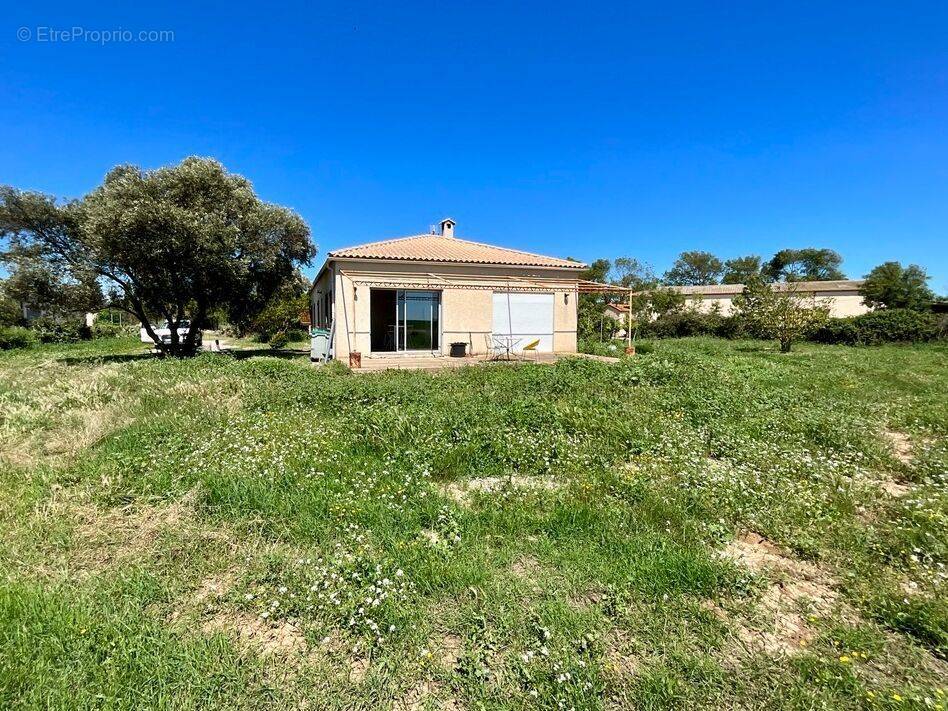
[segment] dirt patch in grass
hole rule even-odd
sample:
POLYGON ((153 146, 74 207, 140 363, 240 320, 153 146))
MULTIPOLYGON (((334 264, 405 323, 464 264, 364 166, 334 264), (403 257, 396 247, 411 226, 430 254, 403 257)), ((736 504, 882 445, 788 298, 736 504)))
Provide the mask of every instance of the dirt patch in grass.
POLYGON ((427 679, 419 682, 413 686, 403 695, 395 700, 392 709, 396 711, 423 711, 427 710, 452 711, 459 711, 463 707, 453 698, 442 698, 442 685, 435 680, 427 679))
POLYGON ((773 655, 794 653, 811 642, 816 633, 808 623, 809 616, 831 614, 839 600, 835 589, 833 577, 819 566, 793 558, 781 548, 756 533, 747 532, 734 539, 720 554, 757 574, 765 574, 770 581, 759 600, 759 625, 744 619, 737 620, 737 635, 748 648, 761 650, 773 655))
POLYGON ((642 661, 639 655, 634 652, 632 640, 626 633, 620 630, 615 630, 605 638, 605 660, 607 669, 616 677, 626 682, 638 673, 642 665, 642 661))
POLYGON ((443 636, 433 644, 434 653, 440 664, 446 671, 452 671, 456 669, 464 649, 464 642, 459 636, 449 633, 443 636))
POLYGON ((591 588, 570 596, 569 601, 570 606, 578 610, 586 610, 600 605, 606 598, 606 593, 601 589, 591 588))
POLYGON ((192 604, 196 605, 200 605, 217 601, 221 599, 235 586, 237 578, 236 573, 228 571, 222 574, 209 576, 203 579, 191 597, 192 604))
POLYGON ((437 531, 430 529, 424 529, 419 532, 419 537, 430 545, 435 546, 441 543, 442 539, 441 535, 437 531))
POLYGON ((534 557, 530 555, 522 555, 512 562, 509 569, 511 574, 526 587, 531 594, 537 594, 541 589, 541 581, 544 575, 544 568, 540 562, 534 557))
POLYGON ((910 485, 905 484, 892 480, 887 479, 879 482, 879 486, 882 491, 894 498, 901 498, 911 493, 913 489, 910 485))
POLYGON ((356 683, 361 683, 367 675, 370 668, 370 660, 364 657, 351 657, 348 667, 348 679, 356 683))
POLYGON ((516 476, 497 476, 458 480, 441 484, 440 488, 443 493, 460 504, 467 505, 472 494, 479 493, 496 493, 508 488, 522 490, 540 490, 553 491, 561 488, 565 485, 564 481, 548 477, 514 475, 516 476))
POLYGON ((524 555, 515 560, 511 565, 510 571, 517 577, 524 579, 535 579, 542 569, 538 560, 532 556, 528 555, 524 555))
POLYGON ((298 626, 288 621, 269 623, 256 616, 245 612, 230 610, 222 610, 202 623, 202 630, 207 634, 223 633, 235 639, 240 646, 250 649, 264 657, 276 655, 283 657, 301 654, 307 650, 306 638, 298 626))
POLYGON ((888 429, 883 431, 883 436, 890 444, 895 457, 904 464, 910 464, 914 458, 914 446, 909 436, 904 433, 888 429))
POLYGON ((371 667, 371 661, 369 657, 365 656, 363 648, 360 643, 349 638, 339 629, 332 629, 306 656, 307 662, 312 665, 318 661, 328 659, 334 662, 334 667, 338 672, 341 668, 344 678, 353 683, 360 684, 366 677, 371 667))

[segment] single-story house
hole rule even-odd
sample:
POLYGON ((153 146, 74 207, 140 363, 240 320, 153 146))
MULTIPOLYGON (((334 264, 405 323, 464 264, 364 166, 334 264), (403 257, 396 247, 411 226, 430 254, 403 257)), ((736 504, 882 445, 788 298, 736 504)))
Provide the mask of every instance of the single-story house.
POLYGON ((432 355, 448 354, 454 342, 465 342, 467 354, 484 354, 497 347, 495 336, 505 337, 515 351, 538 339, 540 352, 577 352, 577 303, 579 276, 586 264, 462 239, 455 236, 455 221, 443 219, 437 232, 384 240, 331 251, 315 279, 310 293, 311 321, 315 327, 331 329, 332 339, 330 346, 333 357, 344 361, 352 351, 366 356, 410 353, 432 355))
MULTIPOLYGON (((858 291, 864 280, 831 280, 773 284, 774 289, 780 291, 794 287, 800 295, 813 297, 829 305, 831 317, 843 317, 860 315, 870 310, 863 302, 863 298, 858 291)), ((730 315, 734 309, 733 300, 744 291, 745 284, 717 284, 715 285, 683 286, 663 287, 684 295, 687 307, 706 313, 717 310, 722 315, 730 315)), ((624 322, 629 312, 628 303, 617 303, 606 306, 606 314, 617 320, 624 322)))

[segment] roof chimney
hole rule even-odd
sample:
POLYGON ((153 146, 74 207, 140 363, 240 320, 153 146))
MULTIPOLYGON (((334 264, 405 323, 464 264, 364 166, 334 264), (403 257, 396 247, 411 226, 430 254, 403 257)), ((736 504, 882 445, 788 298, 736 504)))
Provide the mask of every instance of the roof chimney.
POLYGON ((454 228, 456 223, 453 219, 449 218, 444 218, 440 223, 441 236, 450 238, 454 238, 454 228))

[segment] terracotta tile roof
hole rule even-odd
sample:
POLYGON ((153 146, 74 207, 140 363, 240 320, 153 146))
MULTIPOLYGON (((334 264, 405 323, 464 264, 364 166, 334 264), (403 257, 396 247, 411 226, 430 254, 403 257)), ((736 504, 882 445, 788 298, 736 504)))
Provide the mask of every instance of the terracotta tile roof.
POLYGON ((558 258, 545 256, 436 234, 424 234, 380 241, 330 251, 327 256, 331 258, 349 258, 442 262, 520 266, 552 267, 578 269, 586 268, 585 264, 558 258))

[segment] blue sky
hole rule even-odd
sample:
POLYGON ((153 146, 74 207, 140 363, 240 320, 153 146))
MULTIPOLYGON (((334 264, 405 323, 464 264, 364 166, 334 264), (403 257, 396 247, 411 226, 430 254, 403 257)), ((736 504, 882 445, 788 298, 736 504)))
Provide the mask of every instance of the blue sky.
POLYGON ((584 258, 635 256, 663 272, 681 250, 704 249, 726 257, 808 245, 841 251, 850 277, 890 259, 925 265, 938 292, 948 292, 948 4, 941 2, 613 3, 381 2, 245 4, 229 3, 31 3, 7 4, 0 34, 0 182, 66 196, 84 195, 115 163, 162 166, 191 154, 212 156, 251 179, 262 198, 293 207, 310 223, 322 257, 332 247, 424 231, 446 214, 458 220, 458 235, 543 253, 584 258), (172 30, 173 41, 96 43, 94 32, 172 30), (75 26, 90 34, 74 41, 37 41, 75 26))

